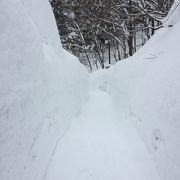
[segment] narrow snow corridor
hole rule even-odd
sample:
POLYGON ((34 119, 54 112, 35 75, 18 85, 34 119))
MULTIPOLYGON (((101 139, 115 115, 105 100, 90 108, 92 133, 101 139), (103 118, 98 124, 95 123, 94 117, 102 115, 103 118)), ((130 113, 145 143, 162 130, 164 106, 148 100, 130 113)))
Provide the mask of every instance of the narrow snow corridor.
POLYGON ((92 78, 90 84, 90 96, 78 117, 74 119, 69 130, 59 143, 54 156, 52 160, 45 178, 47 180, 133 180, 158 180, 160 179, 151 155, 147 151, 142 141, 138 136, 134 127, 130 123, 120 118, 116 112, 111 98, 105 90, 105 86, 102 79, 97 80, 92 78))
POLYGON ((133 20, 137 21, 133 39, 138 41, 132 41, 128 44, 129 33, 128 28, 130 14, 124 18, 123 7, 127 10, 126 3, 130 2, 124 0, 123 6, 117 6, 116 0, 111 3, 107 1, 86 1, 46 0, 0 0, 0 83, 0 180, 180 180, 180 61, 179 45, 180 39, 180 0, 167 0, 173 2, 171 9, 166 17, 167 9, 158 15, 163 17, 157 20, 161 22, 159 26, 156 20, 144 13, 144 9, 156 16, 160 6, 151 8, 151 2, 135 0, 132 4, 141 13, 135 13, 133 20), (96 63, 100 67, 102 58, 107 69, 89 73, 84 65, 88 66, 88 58, 95 71, 96 63), (132 42, 137 51, 132 57, 119 61, 130 53, 132 42), (80 60, 72 54, 67 51, 71 51, 80 56, 80 60), (149 40, 149 35, 153 30, 153 23, 155 32, 149 40), (142 20, 149 20, 139 22, 139 15, 142 20), (63 32, 56 27, 63 27, 63 32), (64 17, 68 24, 63 22, 64 17), (119 24, 114 24, 117 19, 119 24), (54 9, 52 3, 57 7, 54 9), (63 18, 55 17, 61 15, 63 18), (138 48, 143 44, 143 48, 138 48), (71 8, 67 8, 70 4, 71 8))

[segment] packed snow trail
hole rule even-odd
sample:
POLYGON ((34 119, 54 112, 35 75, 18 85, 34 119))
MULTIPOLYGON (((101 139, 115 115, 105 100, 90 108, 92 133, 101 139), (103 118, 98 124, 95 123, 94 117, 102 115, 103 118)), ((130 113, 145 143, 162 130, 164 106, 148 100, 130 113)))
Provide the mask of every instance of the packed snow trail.
POLYGON ((98 84, 97 79, 92 78, 92 87, 90 87, 90 96, 78 117, 74 119, 69 130, 59 143, 57 147, 46 175, 44 178, 47 180, 153 180, 158 180, 160 179, 151 155, 147 151, 142 141, 139 137, 134 127, 128 122, 120 118, 116 112, 111 98, 106 91, 106 86, 102 83, 98 84))

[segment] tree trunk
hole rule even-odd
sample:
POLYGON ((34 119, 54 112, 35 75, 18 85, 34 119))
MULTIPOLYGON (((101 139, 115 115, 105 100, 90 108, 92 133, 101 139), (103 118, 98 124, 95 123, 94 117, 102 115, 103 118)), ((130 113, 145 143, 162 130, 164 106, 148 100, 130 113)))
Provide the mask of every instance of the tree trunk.
POLYGON ((129 31, 128 40, 129 54, 131 57, 133 54, 133 29, 132 14, 132 0, 129 0, 129 13, 128 11, 129 15, 129 22, 128 27, 129 25, 128 29, 129 31))
POLYGON ((154 35, 155 30, 154 32, 155 23, 153 18, 151 22, 152 26, 152 30, 151 35, 154 35))
POLYGON ((110 42, 109 40, 108 46, 108 50, 109 62, 109 66, 111 63, 111 53, 110 46, 110 42))

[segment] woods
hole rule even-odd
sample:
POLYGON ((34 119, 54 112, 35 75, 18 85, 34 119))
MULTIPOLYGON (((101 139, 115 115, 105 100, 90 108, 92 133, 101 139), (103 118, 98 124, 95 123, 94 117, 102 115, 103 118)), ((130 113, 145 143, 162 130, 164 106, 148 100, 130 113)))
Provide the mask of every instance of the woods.
POLYGON ((52 0, 51 3, 55 16, 62 43, 64 48, 72 53, 79 58, 80 62, 89 67, 89 70, 108 67, 111 64, 133 55, 154 33, 162 24, 161 20, 166 16, 174 0, 99 0, 52 0))

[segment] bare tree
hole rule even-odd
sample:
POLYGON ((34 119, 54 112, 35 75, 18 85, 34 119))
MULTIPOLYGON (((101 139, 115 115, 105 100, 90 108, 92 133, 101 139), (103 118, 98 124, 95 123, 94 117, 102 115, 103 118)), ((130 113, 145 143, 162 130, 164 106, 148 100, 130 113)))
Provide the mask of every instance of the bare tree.
POLYGON ((107 60, 109 64, 113 62, 111 57, 114 57, 115 61, 132 56, 137 50, 141 46, 154 34, 156 30, 162 27, 162 20, 167 14, 174 0, 100 0, 52 0, 51 3, 56 19, 62 42, 64 48, 71 52, 75 55, 79 57, 81 62, 86 65, 92 70, 94 65, 97 69, 99 64, 104 69, 107 60))

